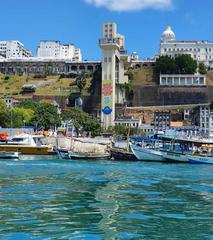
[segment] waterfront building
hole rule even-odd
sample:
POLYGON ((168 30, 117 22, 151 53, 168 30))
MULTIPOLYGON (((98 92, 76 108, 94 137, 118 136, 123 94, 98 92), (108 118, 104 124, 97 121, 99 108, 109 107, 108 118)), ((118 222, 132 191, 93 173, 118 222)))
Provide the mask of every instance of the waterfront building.
POLYGON ((203 105, 201 106, 200 106, 194 109, 193 117, 193 121, 194 125, 198 126, 203 133, 208 134, 209 130, 209 122, 211 113, 210 108, 210 106, 208 105, 203 105))
POLYGON ((154 122, 155 130, 156 132, 161 131, 165 131, 170 128, 171 122, 171 112, 169 111, 155 111, 154 116, 154 122))
POLYGON ((175 34, 172 30, 170 26, 168 26, 163 33, 161 37, 160 44, 160 55, 167 55, 173 57, 175 57, 179 55, 187 54, 189 55, 199 63, 204 63, 209 69, 213 69, 213 41, 200 41, 194 40, 196 41, 176 40, 175 34))
POLYGON ((14 41, 0 41, 0 55, 5 58, 8 59, 23 58, 27 58, 32 56, 32 53, 24 47, 24 45, 20 42, 16 40, 14 41))
POLYGON ((125 97, 124 93, 121 88, 121 84, 128 83, 128 77, 124 75, 125 65, 129 60, 129 58, 125 49, 125 37, 117 32, 117 25, 114 23, 105 23, 103 26, 103 32, 102 37, 99 41, 99 45, 102 50, 102 103, 101 110, 102 108, 102 113, 101 117, 102 127, 106 129, 110 126, 115 125, 114 121, 116 117, 116 113, 115 109, 117 104, 125 104, 125 97))
POLYGON ((135 128, 139 128, 140 127, 142 123, 141 119, 136 119, 132 117, 123 117, 121 118, 122 117, 118 118, 114 121, 115 126, 123 126, 135 128))
POLYGON ((37 49, 37 56, 38 58, 55 59, 67 59, 75 62, 79 62, 82 61, 82 56, 81 51, 78 47, 77 49, 74 44, 61 44, 60 41, 51 41, 47 40, 45 41, 40 41, 40 44, 37 49))

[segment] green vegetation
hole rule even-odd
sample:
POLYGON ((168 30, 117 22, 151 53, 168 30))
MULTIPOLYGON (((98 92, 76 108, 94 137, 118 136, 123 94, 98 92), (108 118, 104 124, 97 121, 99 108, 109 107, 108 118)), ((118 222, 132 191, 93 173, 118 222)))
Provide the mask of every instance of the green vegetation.
POLYGON ((139 129, 126 126, 122 125, 117 125, 115 126, 110 126, 107 131, 115 135, 126 136, 124 137, 128 136, 129 133, 130 137, 132 135, 139 135, 144 136, 146 135, 145 132, 139 129))
POLYGON ((55 126, 59 126, 61 123, 61 119, 57 111, 56 107, 50 104, 44 103, 39 103, 32 101, 28 100, 21 103, 16 107, 14 108, 7 108, 6 104, 2 101, 0 101, 0 126, 3 127, 11 127, 11 120, 12 122, 12 127, 17 128, 21 127, 26 124, 27 125, 32 125, 38 128, 41 128, 45 130, 55 126))
POLYGON ((30 124, 32 118, 34 113, 33 110, 29 109, 25 109, 21 107, 9 108, 8 109, 4 101, 0 101, 0 126, 8 128, 11 127, 11 121, 12 123, 12 127, 22 127, 24 123, 29 124, 30 124))
POLYGON ((198 66, 199 70, 199 73, 202 74, 207 74, 207 69, 204 63, 199 63, 199 68, 198 66))
POLYGON ((92 133, 91 134, 92 137, 100 135, 101 130, 101 126, 99 122, 92 116, 85 112, 78 110, 74 108, 71 108, 71 109, 67 111, 62 115, 62 119, 65 121, 71 121, 74 126, 78 136, 79 134, 79 133, 84 131, 88 133, 92 133))
POLYGON ((172 58, 168 56, 160 56, 156 61, 156 69, 159 74, 192 74, 196 73, 197 66, 197 62, 189 55, 179 55, 178 57, 172 58))
POLYGON ((81 78, 77 82, 77 74, 48 75, 47 73, 44 74, 38 74, 10 75, 0 74, 0 94, 10 96, 16 95, 18 97, 22 97, 23 93, 27 93, 28 96, 35 94, 37 95, 62 96, 68 96, 72 93, 75 93, 80 91, 82 96, 90 95, 89 91, 93 75, 86 75, 83 79, 81 78), (35 92, 32 91, 31 93, 27 92, 22 92, 22 89, 25 84, 32 85, 36 86, 35 92))
POLYGON ((84 74, 80 74, 82 75, 79 75, 76 79, 75 83, 79 89, 80 93, 81 96, 82 91, 86 85, 87 81, 86 83, 86 75, 84 74))

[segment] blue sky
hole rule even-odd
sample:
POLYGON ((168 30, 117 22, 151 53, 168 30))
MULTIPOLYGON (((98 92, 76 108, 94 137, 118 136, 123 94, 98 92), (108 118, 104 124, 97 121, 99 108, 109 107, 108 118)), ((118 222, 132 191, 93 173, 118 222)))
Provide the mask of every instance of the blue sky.
POLYGON ((64 43, 71 42, 75 44, 82 49, 84 59, 91 60, 99 60, 101 57, 101 51, 98 46, 98 39, 101 35, 102 28, 102 24, 107 21, 115 21, 118 25, 118 31, 126 36, 126 47, 129 52, 138 51, 142 59, 153 55, 159 50, 159 38, 166 25, 171 25, 176 35, 177 39, 184 40, 213 40, 213 19, 212 15, 213 5, 213 0, 110 0, 8 0, 6 1, 1 1, 1 9, 0 20, 1 24, 0 39, 5 40, 20 40, 24 45, 35 53, 37 45, 41 39, 46 40, 59 40, 64 43))

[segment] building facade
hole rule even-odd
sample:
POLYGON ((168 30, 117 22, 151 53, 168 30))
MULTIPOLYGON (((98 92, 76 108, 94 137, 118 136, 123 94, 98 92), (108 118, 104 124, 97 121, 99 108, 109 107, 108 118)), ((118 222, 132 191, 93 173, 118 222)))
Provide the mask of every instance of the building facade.
POLYGON ((155 130, 156 132, 161 131, 165 131, 169 129, 171 124, 171 113, 168 111, 156 111, 154 114, 154 122, 155 130))
POLYGON ((51 59, 33 58, 30 58, 26 59, 8 59, 1 61, 0 62, 0 73, 7 74, 15 74, 42 73, 47 73, 51 74, 52 73, 56 74, 73 72, 76 73, 88 72, 92 73, 101 68, 101 62, 97 61, 71 62, 73 61, 65 60, 51 59))
POLYGON ((206 86, 206 76, 204 75, 197 74, 193 75, 183 74, 179 75, 173 74, 160 74, 160 86, 177 86, 175 87, 182 86, 198 86, 196 87, 206 86))
POLYGON ((82 60, 82 56, 81 51, 80 49, 75 47, 75 45, 71 44, 61 44, 60 41, 40 41, 40 44, 37 49, 37 56, 38 58, 55 59, 67 59, 76 62, 81 62, 82 60))
POLYGON ((167 55, 173 57, 180 55, 186 54, 191 56, 191 57, 199 63, 204 63, 209 69, 213 69, 213 40, 212 42, 208 41, 194 41, 176 40, 176 37, 170 26, 168 26, 163 33, 161 37, 160 44, 160 55, 167 55))
POLYGON ((102 37, 99 41, 99 45, 102 50, 102 102, 101 107, 102 113, 101 117, 102 127, 106 129, 110 126, 113 126, 116 116, 116 104, 124 104, 125 100, 125 96, 119 84, 123 84, 128 81, 128 77, 124 75, 125 65, 129 60, 129 58, 125 49, 125 37, 117 32, 117 25, 114 23, 105 23, 103 26, 103 32, 102 37))
POLYGON ((17 41, 0 41, 0 55, 7 59, 23 58, 27 58, 32 56, 32 53, 24 47, 24 46, 21 42, 17 41))

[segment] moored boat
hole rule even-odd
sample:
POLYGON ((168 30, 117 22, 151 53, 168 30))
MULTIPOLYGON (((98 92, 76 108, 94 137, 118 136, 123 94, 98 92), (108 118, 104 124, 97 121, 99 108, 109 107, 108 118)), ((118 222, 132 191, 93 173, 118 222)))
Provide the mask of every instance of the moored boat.
POLYGON ((41 140, 44 137, 42 136, 36 136, 38 135, 33 136, 29 134, 27 134, 23 133, 25 134, 20 134, 15 136, 11 139, 7 140, 8 141, 0 145, 0 151, 13 152, 18 152, 22 154, 26 154, 45 155, 49 155, 54 154, 52 147, 42 143, 41 140))
POLYGON ((176 162, 185 163, 189 162, 188 157, 189 155, 187 154, 174 151, 161 151, 164 159, 167 161, 172 162, 176 162))
POLYGON ((69 158, 73 160, 105 160, 110 158, 110 154, 108 153, 98 154, 100 153, 79 153, 69 152, 69 158))
POLYGON ((112 159, 117 160, 129 161, 133 161, 137 160, 137 159, 133 153, 128 151, 124 149, 115 148, 111 148, 110 150, 111 156, 112 159))
POLYGON ((205 156, 193 155, 195 156, 190 156, 188 157, 188 161, 193 164, 213 164, 213 157, 209 156, 205 156))
POLYGON ((134 144, 130 144, 131 149, 134 154, 138 160, 142 161, 146 161, 159 162, 165 161, 165 160, 162 153, 159 149, 149 146, 149 147, 138 146, 134 144))
POLYGON ((19 153, 17 152, 12 152, 0 151, 0 159, 19 159, 19 153))

